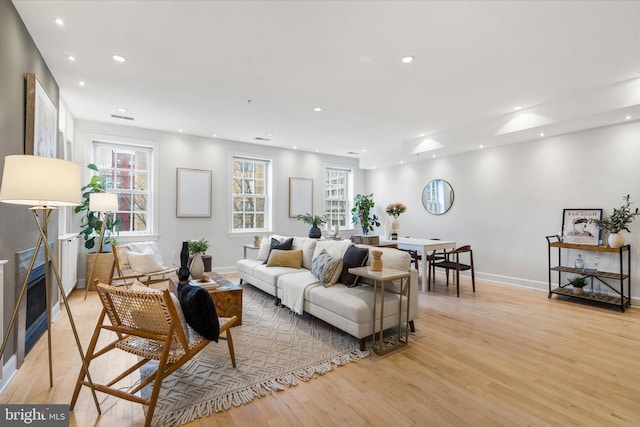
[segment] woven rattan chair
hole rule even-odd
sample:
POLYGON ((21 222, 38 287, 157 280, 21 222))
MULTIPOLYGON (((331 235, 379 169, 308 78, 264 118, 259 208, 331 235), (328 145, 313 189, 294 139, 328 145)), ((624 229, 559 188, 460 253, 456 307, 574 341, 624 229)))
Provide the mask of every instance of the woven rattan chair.
MULTIPOLYGON (((145 426, 150 426, 163 380, 208 345, 210 341, 202 337, 181 320, 181 310, 177 310, 178 300, 173 298, 168 290, 140 289, 98 284, 97 289, 103 305, 103 309, 95 328, 86 356, 87 366, 95 359, 116 349, 138 356, 139 361, 107 383, 99 383, 92 374, 95 390, 147 406, 145 426), (118 387, 119 383, 151 360, 158 360, 157 369, 129 390, 118 387), (97 351, 96 348, 100 334, 103 330, 115 332, 117 338, 97 351), (153 387, 149 399, 142 398, 139 391, 153 382, 153 387), (110 321, 105 323, 107 316, 110 321)), ((233 368, 237 367, 230 328, 237 321, 237 317, 220 318, 220 338, 226 340, 233 368)), ((90 386, 81 368, 69 409, 74 408, 81 386, 90 386)))
POLYGON ((142 274, 134 273, 128 258, 128 253, 132 250, 127 246, 114 246, 112 247, 113 251, 114 262, 109 284, 116 286, 130 284, 137 280, 149 286, 155 284, 166 282, 167 284, 171 274, 176 272, 176 267, 142 274))

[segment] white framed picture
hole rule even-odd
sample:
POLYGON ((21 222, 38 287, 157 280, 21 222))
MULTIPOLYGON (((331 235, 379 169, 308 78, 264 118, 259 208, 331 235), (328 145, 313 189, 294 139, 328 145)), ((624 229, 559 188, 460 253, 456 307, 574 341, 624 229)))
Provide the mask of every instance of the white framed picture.
POLYGON ((212 171, 206 170, 183 168, 177 168, 176 185, 176 217, 211 217, 212 171))
POLYGON ((289 217, 293 218, 306 213, 313 213, 313 180, 308 178, 301 178, 289 177, 289 217))

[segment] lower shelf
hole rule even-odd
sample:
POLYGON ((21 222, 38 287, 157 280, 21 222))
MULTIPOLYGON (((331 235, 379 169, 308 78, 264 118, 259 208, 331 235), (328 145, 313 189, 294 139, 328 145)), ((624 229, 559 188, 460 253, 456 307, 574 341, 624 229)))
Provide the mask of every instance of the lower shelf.
POLYGON ((623 312, 625 307, 630 307, 630 299, 626 297, 621 298, 617 296, 605 295, 607 296, 593 296, 589 293, 579 294, 574 294, 572 288, 559 288, 559 287, 550 291, 549 296, 550 299, 552 294, 556 294, 575 298, 585 300, 597 302, 605 304, 612 305, 620 307, 623 312))

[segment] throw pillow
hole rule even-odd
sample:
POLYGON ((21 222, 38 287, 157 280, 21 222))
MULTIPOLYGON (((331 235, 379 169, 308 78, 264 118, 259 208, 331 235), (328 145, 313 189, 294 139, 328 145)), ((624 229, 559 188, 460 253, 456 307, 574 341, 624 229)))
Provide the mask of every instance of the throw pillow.
POLYGON ((270 256, 272 251, 276 249, 283 250, 292 250, 293 238, 288 238, 281 242, 274 238, 272 238, 271 241, 269 252, 269 254, 265 260, 264 260, 263 264, 267 264, 269 257, 270 256))
POLYGON ((267 267, 287 267, 299 269, 302 267, 303 254, 302 250, 279 250, 277 249, 272 251, 268 259, 267 267))
POLYGON ((267 236, 263 236, 261 240, 260 247, 257 254, 256 259, 264 261, 268 258, 270 247, 270 240, 267 236))
POLYGON ((334 285, 337 281, 342 271, 343 260, 341 259, 334 258, 323 249, 312 261, 311 269, 311 273, 315 275, 322 284, 326 287, 334 285))
POLYGON ((135 274, 146 274, 156 272, 163 270, 163 267, 157 263, 156 257, 151 249, 145 249, 144 253, 139 253, 131 251, 127 252, 127 257, 130 265, 135 274))
POLYGON ((343 257, 343 269, 340 278, 340 282, 350 287, 357 286, 358 276, 357 276, 348 272, 349 268, 361 267, 366 265, 369 252, 368 248, 362 248, 355 246, 350 246, 345 253, 343 257))
POLYGON ((186 320, 189 326, 199 334, 206 339, 218 342, 219 332, 219 320, 217 314, 215 305, 208 291, 202 287, 185 284, 178 284, 178 297, 186 320))

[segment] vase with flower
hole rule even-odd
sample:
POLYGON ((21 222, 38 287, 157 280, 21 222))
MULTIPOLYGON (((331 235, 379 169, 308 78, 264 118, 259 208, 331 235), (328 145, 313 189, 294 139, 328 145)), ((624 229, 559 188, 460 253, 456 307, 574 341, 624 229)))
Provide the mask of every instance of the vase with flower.
POLYGON ((391 225, 392 230, 391 237, 392 240, 396 240, 398 235, 398 231, 400 227, 400 224, 398 218, 401 214, 405 212, 407 208, 404 204, 396 202, 388 205, 386 209, 386 213, 394 218, 394 219, 391 225))

